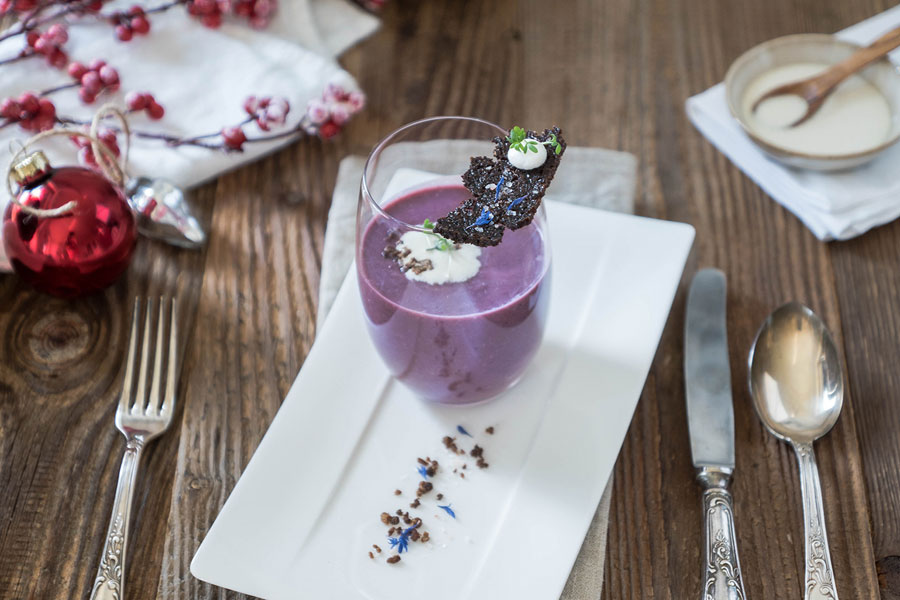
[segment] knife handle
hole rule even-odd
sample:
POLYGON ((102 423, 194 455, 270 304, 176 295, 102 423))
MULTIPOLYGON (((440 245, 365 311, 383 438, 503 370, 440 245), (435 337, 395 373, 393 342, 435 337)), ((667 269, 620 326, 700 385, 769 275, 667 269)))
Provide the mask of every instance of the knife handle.
POLYGON ((703 488, 704 516, 704 563, 702 600, 745 600, 745 593, 739 563, 735 531, 732 497, 727 487, 731 474, 729 470, 702 468, 698 473, 698 479, 703 488))

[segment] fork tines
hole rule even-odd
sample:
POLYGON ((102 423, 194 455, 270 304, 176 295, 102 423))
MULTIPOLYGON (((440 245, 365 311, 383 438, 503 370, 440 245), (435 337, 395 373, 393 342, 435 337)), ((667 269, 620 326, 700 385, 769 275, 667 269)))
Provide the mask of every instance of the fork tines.
POLYGON ((134 414, 158 414, 171 413, 175 395, 177 355, 177 313, 174 300, 168 297, 140 299, 135 299, 128 352, 119 409, 134 414), (138 371, 136 383, 133 379, 136 367, 138 371), (138 344, 142 347, 138 353, 138 344), (149 380, 149 394, 147 389, 149 380))

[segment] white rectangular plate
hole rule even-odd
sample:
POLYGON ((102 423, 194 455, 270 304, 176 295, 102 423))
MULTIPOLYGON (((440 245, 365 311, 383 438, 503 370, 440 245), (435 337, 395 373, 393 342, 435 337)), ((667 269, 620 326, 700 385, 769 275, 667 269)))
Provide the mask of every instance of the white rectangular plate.
POLYGON ((203 581, 268 599, 466 600, 507 598, 549 600, 558 598, 610 475, 654 355, 694 237, 691 226, 548 202, 553 263, 549 320, 542 348, 521 382, 497 399, 475 407, 444 407, 424 403, 390 377, 367 336, 354 268, 348 275, 327 320, 279 412, 193 560, 190 572, 203 581), (432 541, 412 544, 398 565, 385 564, 389 544, 378 515, 401 507, 422 518, 432 541), (419 510, 408 509, 419 481, 416 457, 439 459, 442 468, 433 481, 436 491, 424 496, 419 510), (480 444, 491 467, 480 471, 470 458, 450 454, 440 442, 444 435, 456 436, 462 448, 480 444), (438 491, 452 504, 456 520, 436 507, 438 491), (374 560, 367 557, 373 543, 386 550, 374 560), (466 478, 451 473, 467 461, 466 478), (455 433, 462 424, 475 439, 455 433))

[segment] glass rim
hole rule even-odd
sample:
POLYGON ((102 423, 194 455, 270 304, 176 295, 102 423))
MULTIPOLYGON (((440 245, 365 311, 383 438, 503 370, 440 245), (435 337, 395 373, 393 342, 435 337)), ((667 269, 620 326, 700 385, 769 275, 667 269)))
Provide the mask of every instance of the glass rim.
POLYGON ((361 193, 373 210, 378 214, 409 229, 426 233, 434 233, 430 230, 425 228, 420 225, 410 224, 387 213, 369 191, 368 181, 370 168, 373 158, 389 145, 394 142, 396 138, 413 128, 441 121, 448 122, 454 121, 469 122, 487 126, 496 130, 500 136, 508 134, 507 130, 492 122, 475 117, 457 116, 447 115, 431 117, 414 121, 406 124, 395 130, 379 141, 368 155, 364 167, 361 182, 361 193))

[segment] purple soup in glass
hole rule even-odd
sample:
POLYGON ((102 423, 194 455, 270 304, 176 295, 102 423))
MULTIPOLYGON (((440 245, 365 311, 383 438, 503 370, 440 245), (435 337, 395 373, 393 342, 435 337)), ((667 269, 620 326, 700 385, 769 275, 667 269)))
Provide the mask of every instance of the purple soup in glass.
POLYGON ((407 233, 440 243, 442 239, 421 226, 447 214, 471 195, 459 178, 468 163, 465 143, 473 145, 472 153, 490 152, 490 138, 506 132, 486 122, 460 118, 437 118, 415 123, 396 132, 377 147, 366 166, 358 215, 356 256, 358 280, 369 332, 377 349, 393 376, 427 400, 451 404, 465 404, 487 400, 504 391, 519 379, 540 346, 548 309, 550 256, 543 208, 531 224, 515 231, 506 231, 500 245, 461 252, 451 248, 427 248, 428 257, 444 251, 441 259, 474 265, 464 280, 432 283, 412 278, 388 251, 407 233), (436 138, 423 134, 447 120, 460 121, 472 138, 448 141, 458 147, 432 155, 436 138), (382 179, 380 196, 372 194, 373 183, 387 163, 395 167, 387 179, 396 177, 399 169, 415 169, 419 183, 392 194, 385 192, 389 186, 382 179), (431 157, 427 164, 417 164, 416 157, 431 157), (446 165, 434 159, 453 154, 446 165), (471 254, 478 253, 474 263, 471 254))

